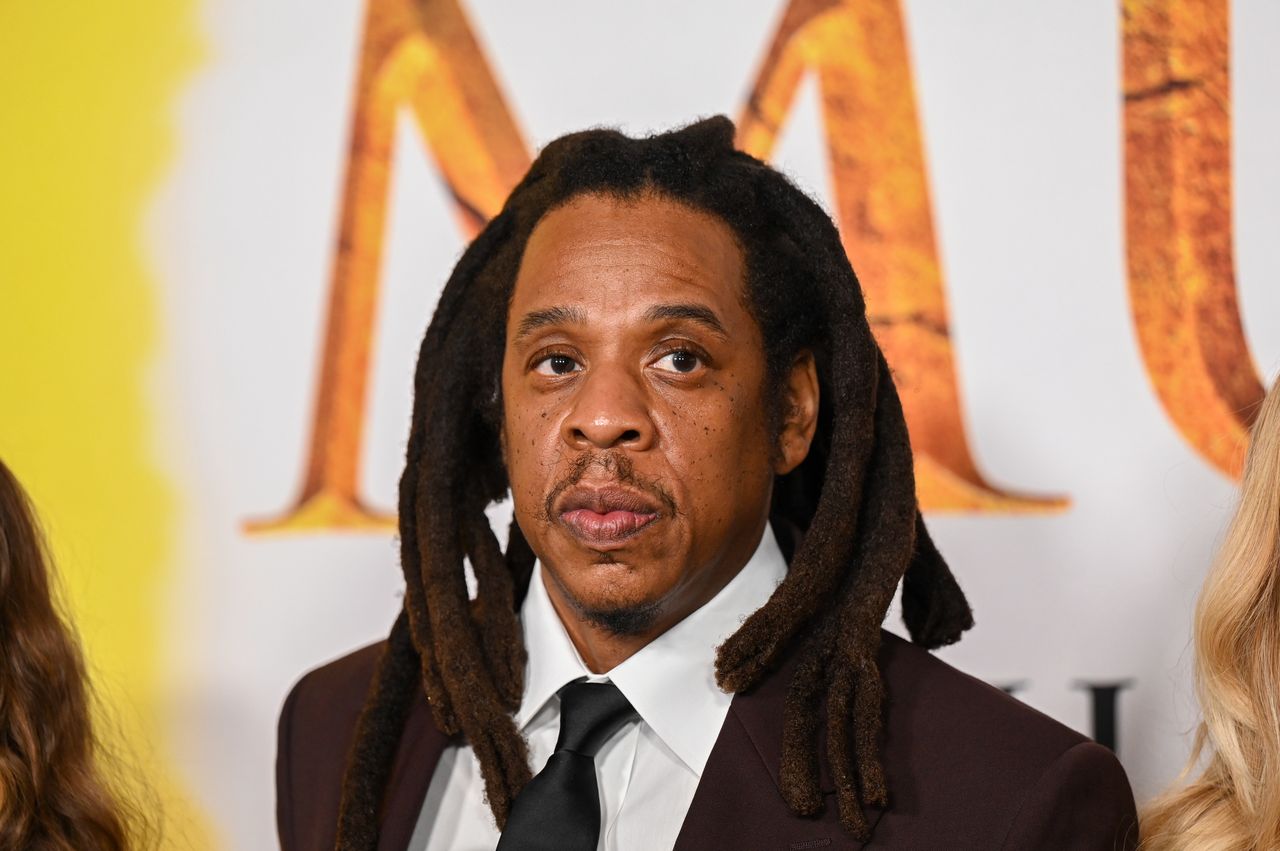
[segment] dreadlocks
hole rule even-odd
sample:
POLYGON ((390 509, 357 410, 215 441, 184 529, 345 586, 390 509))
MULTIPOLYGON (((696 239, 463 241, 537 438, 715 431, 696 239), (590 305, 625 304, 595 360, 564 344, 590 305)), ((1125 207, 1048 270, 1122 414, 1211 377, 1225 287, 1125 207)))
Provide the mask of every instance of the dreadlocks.
POLYGON ((595 193, 626 200, 653 193, 715 216, 729 225, 744 252, 748 303, 763 335, 769 385, 777 397, 788 369, 803 351, 813 352, 822 389, 817 433, 803 464, 775 481, 772 517, 804 532, 777 591, 717 650, 718 685, 732 693, 752 688, 791 654, 799 658, 785 702, 781 781, 788 806, 799 815, 815 815, 823 806, 818 777, 820 724, 824 723, 841 824, 854 836, 867 836, 862 804, 886 806, 889 797, 879 756, 883 690, 876 662, 880 628, 898 581, 904 579, 903 615, 914 642, 932 648, 952 642, 973 623, 966 600, 929 538, 918 510, 906 423, 890 372, 870 329, 860 288, 830 217, 778 172, 733 147, 734 127, 720 116, 671 133, 636 140, 605 129, 568 135, 550 143, 455 267, 423 341, 416 370, 414 408, 398 507, 406 595, 359 722, 345 777, 337 844, 344 851, 376 847, 378 810, 410 703, 421 686, 442 732, 466 737, 481 766, 488 801, 500 828, 530 775, 526 745, 512 717, 521 700, 525 659, 517 613, 536 558, 515 522, 503 554, 483 510, 509 491, 499 443, 502 415, 500 387, 507 309, 526 242, 541 217, 578 196, 595 193), (473 566, 478 594, 469 599, 463 559, 473 566))

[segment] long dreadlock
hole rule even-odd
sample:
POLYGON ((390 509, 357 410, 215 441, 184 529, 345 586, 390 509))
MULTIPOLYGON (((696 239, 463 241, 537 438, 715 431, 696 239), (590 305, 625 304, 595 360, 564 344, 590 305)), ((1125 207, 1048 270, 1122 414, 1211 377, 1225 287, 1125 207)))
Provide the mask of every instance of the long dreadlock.
POLYGON ((861 805, 887 806, 888 794, 879 755, 883 688, 876 663, 880 628, 899 580, 903 581, 903 617, 915 643, 932 648, 955 641, 973 622, 965 597, 928 537, 917 506, 908 431, 892 377, 868 324, 862 293, 831 218, 781 174, 733 147, 733 123, 718 116, 670 133, 637 140, 607 129, 571 134, 548 144, 497 215, 463 254, 444 290, 416 363, 413 419, 399 501, 401 559, 406 581, 405 607, 392 632, 361 716, 344 780, 337 846, 344 851, 375 849, 379 807, 411 701, 423 687, 440 731, 465 737, 481 766, 488 801, 499 826, 504 825, 513 799, 531 778, 526 745, 512 717, 522 697, 525 656, 516 612, 534 565, 534 554, 514 521, 503 554, 483 510, 509 490, 500 450, 500 377, 507 310, 526 241, 544 214, 585 193, 630 199, 653 193, 718 217, 730 226, 744 252, 748 303, 763 332, 769 387, 778 398, 788 370, 802 351, 814 353, 821 390, 818 426, 810 453, 801 465, 775 482, 771 514, 805 532, 775 593, 717 650, 717 681, 728 692, 748 690, 778 666, 785 653, 799 657, 785 701, 781 778, 786 802, 796 814, 815 815, 823 806, 818 777, 820 724, 823 720, 841 824, 856 837, 868 835, 861 805), (478 588, 474 601, 468 597, 463 558, 472 564, 478 588))

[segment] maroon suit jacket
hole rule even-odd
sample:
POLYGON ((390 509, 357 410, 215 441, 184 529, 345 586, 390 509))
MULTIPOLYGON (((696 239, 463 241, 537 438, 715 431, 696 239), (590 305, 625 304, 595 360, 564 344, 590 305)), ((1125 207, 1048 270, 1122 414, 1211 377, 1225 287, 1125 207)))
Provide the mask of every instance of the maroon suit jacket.
MULTIPOLYGON (((879 661, 887 693, 883 758, 890 795, 889 808, 865 810, 874 830, 868 847, 930 851, 1025 849, 1104 851, 1135 848, 1137 836, 1134 800, 1124 772, 1112 752, 891 634, 884 633, 879 661)), ((793 664, 787 664, 750 693, 735 695, 679 834, 676 851, 717 851, 721 849, 857 849, 867 847, 846 834, 838 824, 833 787, 824 759, 821 775, 828 805, 818 818, 797 817, 789 811, 778 788, 783 704, 793 664)), ((367 647, 305 675, 288 696, 280 718, 277 765, 277 816, 283 851, 332 850, 346 754, 382 644, 367 647)), ((418 698, 400 743, 381 818, 380 851, 405 851, 446 739, 434 726, 425 698, 418 698)))

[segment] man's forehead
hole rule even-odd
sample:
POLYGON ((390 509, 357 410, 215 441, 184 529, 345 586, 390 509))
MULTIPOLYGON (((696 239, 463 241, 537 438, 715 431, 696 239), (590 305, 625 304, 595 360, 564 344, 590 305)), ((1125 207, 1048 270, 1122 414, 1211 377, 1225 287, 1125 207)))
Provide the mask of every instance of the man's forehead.
MULTIPOLYGON (((631 317, 640 323, 653 324, 683 321, 695 323, 721 339, 728 339, 730 334, 719 314, 710 306, 695 302, 663 302, 646 304, 631 317)), ((540 329, 550 326, 585 325, 591 321, 590 312, 579 305, 557 306, 532 310, 520 317, 514 330, 514 339, 517 343, 540 329)))
POLYGON ((711 215, 661 197, 648 196, 630 201, 592 195, 579 198, 547 214, 537 225, 526 246, 513 295, 513 307, 550 297, 561 299, 574 294, 602 296, 611 291, 617 294, 636 287, 677 292, 701 289, 705 298, 741 297, 743 276, 741 251, 728 225, 711 215))

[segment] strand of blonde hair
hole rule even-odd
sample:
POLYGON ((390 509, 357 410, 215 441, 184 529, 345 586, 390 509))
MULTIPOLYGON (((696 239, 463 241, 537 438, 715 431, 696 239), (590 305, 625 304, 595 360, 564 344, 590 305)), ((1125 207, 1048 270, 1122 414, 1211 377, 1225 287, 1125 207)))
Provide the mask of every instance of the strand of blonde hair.
POLYGON ((1280 382, 1267 395, 1254 426, 1237 509, 1215 563, 1207 576, 1196 610, 1194 623, 1195 683, 1203 719, 1196 732, 1191 758, 1178 784, 1152 802, 1142 813, 1143 851, 1269 851, 1280 848, 1280 382), (1202 766, 1199 776, 1187 781, 1202 766))

